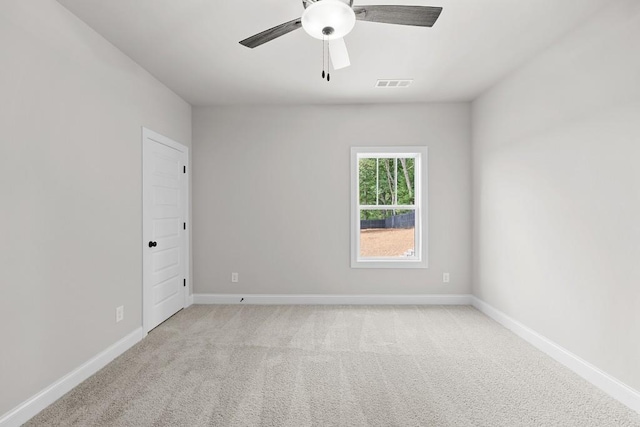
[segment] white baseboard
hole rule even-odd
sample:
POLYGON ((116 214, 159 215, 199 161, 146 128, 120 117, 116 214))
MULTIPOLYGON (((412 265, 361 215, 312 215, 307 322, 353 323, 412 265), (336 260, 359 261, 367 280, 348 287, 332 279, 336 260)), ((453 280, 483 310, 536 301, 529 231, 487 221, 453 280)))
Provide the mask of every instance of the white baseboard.
POLYGON ((193 294, 193 300, 195 304, 238 304, 261 305, 470 305, 473 297, 467 294, 453 295, 424 294, 412 295, 383 295, 379 294, 365 295, 352 295, 288 294, 193 294))
POLYGON ((640 393, 608 374, 533 330, 474 296, 472 296, 472 305, 486 315, 493 319, 557 361, 570 369, 617 400, 640 414, 640 393))
POLYGON ((187 298, 187 307, 188 307, 194 304, 194 294, 189 294, 187 298))
POLYGON ((137 343, 143 338, 143 328, 138 328, 94 357, 46 388, 30 398, 12 410, 0 417, 0 427, 16 427, 21 425, 26 422, 34 416, 92 375, 101 369, 114 359, 123 353, 137 343))

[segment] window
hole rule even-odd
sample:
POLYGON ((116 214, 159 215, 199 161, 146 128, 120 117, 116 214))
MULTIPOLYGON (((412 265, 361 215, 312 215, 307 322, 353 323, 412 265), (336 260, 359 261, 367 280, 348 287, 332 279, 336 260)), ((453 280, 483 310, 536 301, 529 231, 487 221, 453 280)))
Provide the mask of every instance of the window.
POLYGON ((351 155, 351 268, 427 268, 427 200, 426 196, 427 182, 427 146, 413 147, 352 147, 351 155))

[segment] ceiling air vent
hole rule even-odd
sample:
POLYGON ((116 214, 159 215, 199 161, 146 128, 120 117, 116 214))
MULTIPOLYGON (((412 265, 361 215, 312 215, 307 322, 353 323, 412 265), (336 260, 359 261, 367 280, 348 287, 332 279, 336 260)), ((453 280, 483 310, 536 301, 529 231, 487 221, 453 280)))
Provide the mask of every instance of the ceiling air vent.
POLYGON ((377 81, 375 87, 378 88, 404 88, 410 86, 414 79, 381 79, 377 81))

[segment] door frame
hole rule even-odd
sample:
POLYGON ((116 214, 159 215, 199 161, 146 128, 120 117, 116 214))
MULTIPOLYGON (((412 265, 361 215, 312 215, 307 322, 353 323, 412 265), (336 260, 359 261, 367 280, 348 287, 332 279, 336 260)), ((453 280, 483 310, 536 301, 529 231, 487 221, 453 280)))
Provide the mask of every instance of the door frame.
POLYGON ((146 232, 150 224, 146 224, 145 211, 145 196, 148 184, 145 180, 145 173, 146 169, 149 165, 145 141, 149 140, 153 142, 167 146, 183 153, 185 170, 182 186, 185 195, 184 200, 184 221, 187 225, 183 241, 183 260, 185 271, 186 286, 183 287, 183 309, 189 306, 189 291, 191 282, 190 259, 190 237, 191 233, 190 212, 190 196, 189 183, 190 179, 189 148, 184 145, 142 126, 142 237, 142 313, 142 322, 143 332, 146 337, 150 329, 151 319, 150 320, 151 294, 148 289, 150 278, 146 276, 146 268, 149 264, 151 254, 148 250, 147 243, 150 239, 146 232))

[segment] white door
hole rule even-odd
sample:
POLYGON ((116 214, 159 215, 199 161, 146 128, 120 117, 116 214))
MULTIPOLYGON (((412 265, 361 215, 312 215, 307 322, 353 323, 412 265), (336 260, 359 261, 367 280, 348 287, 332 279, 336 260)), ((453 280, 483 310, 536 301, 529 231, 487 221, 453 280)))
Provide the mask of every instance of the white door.
POLYGON ((143 129, 143 326, 146 333, 186 306, 188 253, 186 225, 187 209, 187 175, 186 170, 188 151, 186 147, 147 129, 143 129))

